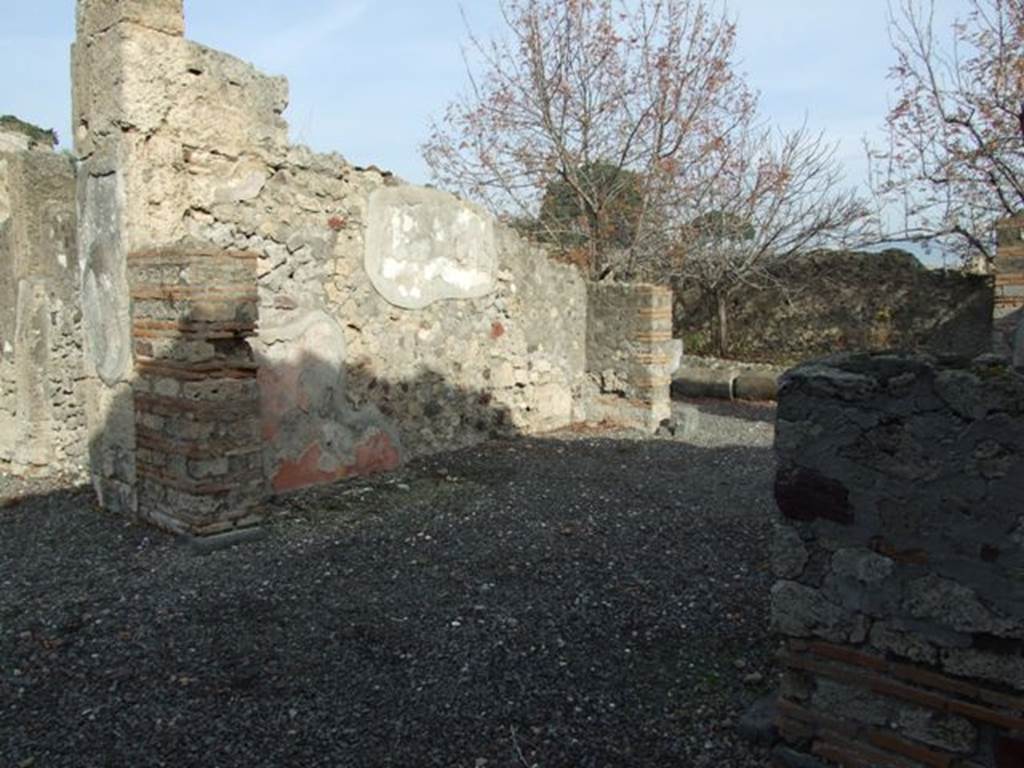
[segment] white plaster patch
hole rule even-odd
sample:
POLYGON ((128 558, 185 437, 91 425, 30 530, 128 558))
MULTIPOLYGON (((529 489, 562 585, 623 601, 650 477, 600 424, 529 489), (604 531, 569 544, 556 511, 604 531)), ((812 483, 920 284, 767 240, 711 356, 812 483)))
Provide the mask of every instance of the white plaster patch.
POLYGON ((386 187, 375 191, 370 198, 364 265, 373 285, 388 302, 404 308, 417 309, 425 307, 439 300, 479 298, 494 292, 497 263, 497 250, 493 219, 483 211, 448 194, 435 190, 410 187, 386 187))

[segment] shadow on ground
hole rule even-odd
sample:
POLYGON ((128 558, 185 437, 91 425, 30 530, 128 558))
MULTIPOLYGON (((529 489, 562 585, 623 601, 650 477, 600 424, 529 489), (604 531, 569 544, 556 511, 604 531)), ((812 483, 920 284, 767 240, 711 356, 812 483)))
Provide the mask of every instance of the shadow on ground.
POLYGON ((49 492, 0 507, 0 756, 11 765, 426 766, 761 766, 768 760, 735 742, 734 719, 771 681, 768 611, 771 452, 767 445, 703 447, 667 440, 633 440, 566 434, 557 438, 504 440, 416 462, 396 474, 304 492, 270 504, 273 515, 265 541, 200 558, 168 536, 98 511, 86 490, 49 492))

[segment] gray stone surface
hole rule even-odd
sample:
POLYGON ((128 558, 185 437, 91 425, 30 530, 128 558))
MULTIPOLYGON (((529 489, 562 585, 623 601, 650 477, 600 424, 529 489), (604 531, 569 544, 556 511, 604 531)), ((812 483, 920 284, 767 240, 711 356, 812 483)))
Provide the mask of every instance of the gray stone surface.
POLYGON ((719 399, 730 400, 734 398, 734 385, 738 375, 738 371, 729 369, 725 370, 695 367, 682 367, 673 372, 671 390, 674 398, 701 398, 706 397, 719 399))
POLYGON ((778 376, 770 374, 748 373, 741 373, 736 377, 733 387, 734 396, 738 399, 760 401, 773 401, 777 398, 778 386, 778 376))
POLYGON ((238 546, 255 543, 267 539, 268 531, 262 527, 256 526, 247 528, 234 530, 224 533, 207 536, 180 535, 180 540, 182 544, 198 555, 205 556, 238 546))
POLYGON ((821 591, 794 582, 782 580, 776 583, 772 591, 772 629, 785 636, 807 638, 817 637, 836 642, 844 642, 859 637, 862 632, 862 625, 858 617, 851 617, 838 605, 829 601, 821 591))
POLYGON ((805 545, 799 534, 793 527, 786 525, 776 525, 774 529, 771 551, 773 573, 778 579, 789 580, 796 580, 802 575, 809 559, 809 554, 805 545))
POLYGON ((86 349, 91 364, 104 385, 113 386, 128 376, 131 364, 131 341, 128 292, 120 230, 119 192, 117 178, 112 175, 85 176, 82 180, 85 205, 80 227, 83 271, 81 300, 85 326, 86 349))
MULTIPOLYGON (((1019 653, 1024 634, 1024 598, 1019 579, 1024 563, 1019 477, 1024 470, 1024 381, 1002 357, 988 355, 971 362, 939 362, 932 358, 883 354, 839 356, 797 367, 784 376, 778 409, 776 498, 784 530, 772 554, 778 581, 773 590, 773 624, 788 648, 786 679, 801 681, 801 687, 783 691, 784 700, 841 722, 854 743, 868 735, 867 727, 891 732, 895 738, 966 757, 973 766, 997 767, 979 734, 990 732, 996 722, 985 715, 1000 695, 1024 693, 1024 666, 1019 653), (935 691, 952 692, 976 708, 948 705, 935 691), (805 641, 816 637, 844 647, 821 647, 805 641)), ((810 751, 806 738, 788 745, 797 753, 810 751)), ((827 741, 823 726, 810 724, 809 731, 827 741)))
POLYGON ((480 298, 494 291, 497 265, 497 253, 493 219, 482 210, 441 191, 408 187, 382 187, 370 195, 366 239, 365 268, 374 286, 387 301, 402 308, 419 310, 439 300, 480 298))
POLYGON ((978 729, 967 719, 959 716, 937 713, 914 707, 908 707, 901 710, 896 719, 897 724, 901 731, 917 741, 939 749, 959 754, 970 754, 975 750, 978 740, 978 729))
POLYGON ((772 751, 772 756, 776 763, 784 768, 828 768, 828 766, 823 762, 785 746, 779 745, 772 751))

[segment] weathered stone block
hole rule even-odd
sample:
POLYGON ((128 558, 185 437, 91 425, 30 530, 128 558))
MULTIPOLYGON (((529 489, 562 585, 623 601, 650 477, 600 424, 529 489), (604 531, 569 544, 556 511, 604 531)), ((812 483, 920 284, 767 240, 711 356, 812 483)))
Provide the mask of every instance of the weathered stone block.
POLYGON ((659 286, 606 283, 593 283, 588 286, 587 344, 586 369, 596 381, 598 392, 587 405, 589 420, 605 419, 653 432, 663 420, 671 415, 671 396, 672 374, 678 368, 682 353, 682 342, 672 339, 671 322, 671 290, 659 286), (617 415, 614 406, 615 397, 623 401, 617 415))

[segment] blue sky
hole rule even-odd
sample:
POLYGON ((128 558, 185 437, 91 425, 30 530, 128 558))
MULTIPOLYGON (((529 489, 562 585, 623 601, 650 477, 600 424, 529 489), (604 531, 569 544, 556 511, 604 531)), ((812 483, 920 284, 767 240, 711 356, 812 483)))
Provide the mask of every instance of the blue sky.
MULTIPOLYGON (((355 164, 376 164, 414 182, 426 182, 428 173, 418 153, 431 115, 438 115, 465 83, 460 47, 466 35, 456 0, 186 0, 187 36, 250 61, 266 72, 286 75, 291 83, 291 105, 288 112, 292 139, 320 150, 337 150, 355 164)), ((851 183, 861 183, 867 171, 860 140, 866 135, 878 137, 891 93, 885 76, 892 59, 886 30, 887 0, 730 0, 729 10, 739 18, 739 65, 762 95, 763 114, 781 127, 795 127, 805 121, 837 142, 851 183)), ((0 113, 11 113, 57 131, 64 141, 70 134, 68 49, 74 34, 74 0, 37 0, 5 7, 0 32, 0 113)), ((496 0, 463 0, 462 4, 475 29, 485 33, 500 30, 496 0)), ((947 20, 963 10, 965 0, 938 0, 940 18, 947 20)))

